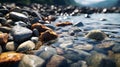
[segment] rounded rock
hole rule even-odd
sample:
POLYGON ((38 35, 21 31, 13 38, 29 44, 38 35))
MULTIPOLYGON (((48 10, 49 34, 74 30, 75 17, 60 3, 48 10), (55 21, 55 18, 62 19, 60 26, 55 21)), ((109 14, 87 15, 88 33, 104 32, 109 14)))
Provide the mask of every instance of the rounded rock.
POLYGON ((17 51, 22 52, 24 52, 29 50, 33 50, 35 48, 35 44, 31 41, 29 40, 24 42, 18 46, 17 51))
POLYGON ((45 62, 43 59, 34 55, 24 55, 22 59, 19 64, 19 67, 43 67, 43 66, 45 62))
POLYGON ((99 30, 93 30, 89 32, 85 37, 99 41, 101 41, 105 39, 106 37, 107 39, 107 35, 103 32, 99 30))

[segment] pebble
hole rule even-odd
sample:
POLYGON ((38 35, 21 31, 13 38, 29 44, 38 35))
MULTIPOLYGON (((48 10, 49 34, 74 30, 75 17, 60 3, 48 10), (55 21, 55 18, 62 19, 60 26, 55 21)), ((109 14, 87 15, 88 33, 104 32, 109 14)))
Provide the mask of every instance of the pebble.
POLYGON ((19 60, 20 62, 23 56, 23 54, 22 53, 10 52, 3 52, 5 53, 1 53, 0 56, 0 63, 1 67, 18 67, 19 63, 19 60))
POLYGON ((2 48, 0 44, 0 53, 2 53, 2 48))
POLYGON ((9 18, 16 21, 22 21, 27 22, 28 21, 28 17, 21 13, 17 12, 10 12, 8 15, 9 18))
POLYGON ((46 31, 42 33, 41 33, 40 37, 39 37, 42 42, 44 43, 49 41, 54 40, 58 37, 57 33, 51 30, 48 30, 46 31))
POLYGON ((119 43, 117 43, 113 46, 112 50, 116 53, 120 53, 120 47, 119 43))
POLYGON ((18 44, 12 41, 11 42, 7 42, 6 46, 6 50, 11 51, 15 51, 17 49, 18 45, 18 44))
POLYGON ((92 55, 87 57, 86 59, 88 66, 97 67, 99 67, 99 63, 100 64, 102 60, 107 58, 107 56, 101 53, 94 52, 93 54, 92 52, 92 55))
POLYGON ((39 52, 36 52, 35 56, 36 55, 47 61, 48 60, 54 55, 58 53, 57 52, 55 48, 48 46, 41 46, 38 51, 39 52))
POLYGON ((85 25, 81 22, 78 22, 73 25, 73 26, 80 27, 84 26, 85 25))
POLYGON ((37 56, 33 55, 24 55, 22 59, 19 64, 19 67, 43 67, 45 62, 46 61, 41 58, 37 56))
POLYGON ((24 42, 18 46, 17 51, 22 52, 24 52, 29 50, 33 50, 35 48, 35 44, 31 41, 29 40, 24 42))
POLYGON ((8 34, 6 33, 0 33, 0 45, 3 45, 7 43, 8 41, 8 34))
POLYGON ((36 29, 40 32, 39 33, 45 32, 47 30, 51 30, 51 29, 44 25, 39 23, 36 23, 32 24, 32 29, 36 29))
POLYGON ((88 67, 87 63, 85 62, 87 61, 78 61, 78 62, 71 64, 70 67, 88 67))
POLYGON ((59 47, 64 48, 72 48, 73 46, 73 42, 71 41, 66 41, 64 42, 59 45, 59 47))
POLYGON ((46 67, 68 67, 68 65, 67 61, 63 56, 57 55, 53 55, 50 60, 46 65, 46 67))
POLYGON ((11 28, 6 26, 2 26, 0 27, 0 31, 2 31, 4 33, 9 33, 11 30, 11 28))
POLYGON ((76 46, 73 47, 76 49, 84 50, 87 51, 91 51, 93 49, 93 45, 87 44, 80 44, 76 46))
POLYGON ((29 29, 25 27, 18 26, 14 26, 11 31, 13 31, 11 33, 13 37, 15 42, 17 43, 21 43, 29 39, 32 35, 32 30, 29 29))
POLYGON ((106 37, 107 39, 107 35, 103 32, 99 30, 93 30, 89 32, 85 37, 99 41, 101 41, 105 39, 106 37))
POLYGON ((60 22, 55 25, 57 26, 66 26, 73 25, 71 22, 67 21, 65 22, 60 22))

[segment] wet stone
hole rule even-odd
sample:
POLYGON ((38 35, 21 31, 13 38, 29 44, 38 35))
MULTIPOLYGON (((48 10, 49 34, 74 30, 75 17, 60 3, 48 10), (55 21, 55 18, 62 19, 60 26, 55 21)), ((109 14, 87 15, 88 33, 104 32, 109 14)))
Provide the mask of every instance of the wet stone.
POLYGON ((49 41, 54 40, 58 37, 57 33, 51 30, 48 30, 42 33, 41 34, 39 38, 41 42, 42 41, 44 43, 49 41))
POLYGON ((67 21, 65 22, 60 22, 55 25, 57 26, 66 26, 73 25, 71 22, 67 21))
POLYGON ((0 27, 0 31, 2 31, 4 33, 9 33, 11 30, 11 28, 6 26, 2 26, 0 27))
POLYGON ((68 67, 68 64, 66 59, 62 56, 57 55, 53 55, 48 63, 47 63, 46 67, 68 67))
POLYGON ((36 55, 42 58, 47 61, 48 60, 54 55, 58 53, 57 52, 55 48, 48 46, 41 46, 38 50, 38 52, 36 52, 36 55))
POLYGON ((0 33, 0 45, 3 45, 7 43, 8 39, 8 34, 6 33, 0 33))
POLYGON ((19 64, 19 67, 43 67, 43 66, 45 62, 43 59, 37 56, 33 55, 24 55, 22 59, 19 64))
POLYGON ((118 43, 116 43, 112 49, 114 52, 119 53, 120 53, 120 44, 118 43))
POLYGON ((0 56, 0 63, 1 67, 18 67, 19 61, 22 59, 23 55, 24 54, 12 52, 3 52, 5 53, 1 53, 0 56))
POLYGON ((100 63, 103 59, 107 59, 107 56, 101 53, 94 52, 93 54, 92 52, 92 55, 87 57, 86 59, 88 66, 97 67, 99 67, 100 63))
POLYGON ((9 18, 16 21, 22 21, 27 22, 28 21, 28 17, 21 13, 17 12, 11 12, 8 14, 8 18, 9 18))
POLYGON ((29 50, 33 50, 35 48, 35 44, 31 41, 29 40, 27 41, 26 41, 19 45, 17 49, 18 52, 24 52, 29 50))
POLYGON ((34 23, 32 26, 32 29, 36 29, 40 32, 38 33, 46 32, 44 31, 49 30, 51 29, 46 26, 42 24, 38 23, 34 23))
POLYGON ((6 45, 6 50, 11 51, 15 51, 17 49, 18 45, 18 44, 12 41, 10 43, 9 41, 6 45))
POLYGON ((78 22, 73 25, 73 26, 80 27, 84 26, 85 25, 81 22, 78 22))
POLYGON ((87 66, 86 61, 78 61, 78 62, 71 64, 70 67, 88 67, 88 64, 87 66))
POLYGON ((23 42, 29 39, 32 35, 32 31, 29 29, 25 27, 18 26, 14 26, 12 29, 12 32, 11 33, 13 37, 15 42, 18 43, 19 43, 23 42))
POLYGON ((14 23, 16 24, 14 25, 18 25, 24 27, 28 26, 25 22, 19 21, 14 23))
POLYGON ((91 51, 93 49, 93 45, 89 44, 80 44, 76 46, 73 47, 76 49, 84 50, 87 51, 91 51))
POLYGON ((103 32, 99 30, 93 30, 89 32, 85 37, 99 41, 103 40, 108 37, 107 36, 104 32, 103 32))

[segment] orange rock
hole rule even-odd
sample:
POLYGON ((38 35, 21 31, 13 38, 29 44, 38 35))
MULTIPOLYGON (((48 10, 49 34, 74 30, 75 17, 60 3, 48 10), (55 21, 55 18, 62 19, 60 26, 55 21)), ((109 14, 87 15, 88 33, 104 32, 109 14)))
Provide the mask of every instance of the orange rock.
POLYGON ((48 30, 46 31, 42 33, 41 32, 40 39, 44 44, 44 42, 48 42, 48 41, 56 39, 58 37, 57 33, 56 33, 52 30, 48 30))
POLYGON ((2 45, 6 43, 7 43, 8 39, 8 34, 6 33, 0 33, 0 45, 2 45))
POLYGON ((18 67, 20 59, 21 60, 22 60, 23 54, 21 53, 10 52, 7 52, 0 54, 0 67, 18 67))
POLYGON ((73 25, 71 22, 67 21, 66 22, 58 23, 57 22, 56 26, 64 26, 73 25))
POLYGON ((47 31, 45 30, 49 30, 51 29, 46 26, 42 24, 38 23, 35 23, 32 25, 32 29, 36 28, 40 33, 47 31))
POLYGON ((23 54, 21 53, 9 52, 3 52, 5 53, 1 53, 0 56, 0 63, 9 62, 16 62, 21 60, 23 56, 23 54))

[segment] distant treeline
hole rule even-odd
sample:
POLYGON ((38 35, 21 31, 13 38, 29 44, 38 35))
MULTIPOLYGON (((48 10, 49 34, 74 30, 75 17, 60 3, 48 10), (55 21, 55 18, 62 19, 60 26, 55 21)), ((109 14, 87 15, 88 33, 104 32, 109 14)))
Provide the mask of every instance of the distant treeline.
POLYGON ((51 4, 64 5, 68 5, 72 3, 70 1, 72 0, 0 0, 0 3, 16 3, 28 5, 32 3, 36 3, 45 4, 50 4, 51 6, 51 4))

